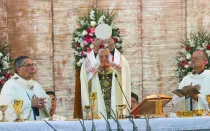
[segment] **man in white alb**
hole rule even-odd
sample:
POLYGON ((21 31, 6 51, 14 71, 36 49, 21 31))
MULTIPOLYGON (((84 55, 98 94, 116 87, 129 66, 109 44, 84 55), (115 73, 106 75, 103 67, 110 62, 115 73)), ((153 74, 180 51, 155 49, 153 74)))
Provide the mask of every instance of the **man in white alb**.
MULTIPOLYGON (((100 114, 102 113, 106 118, 110 118, 113 114, 111 110, 113 110, 116 115, 116 105, 119 104, 126 104, 129 110, 131 98, 131 86, 129 66, 126 60, 122 54, 114 47, 114 42, 112 38, 109 38, 104 42, 108 43, 109 48, 107 49, 99 49, 99 47, 103 42, 103 40, 98 39, 92 44, 94 44, 94 48, 87 57, 81 68, 80 77, 81 82, 81 86, 82 108, 86 105, 90 105, 91 104, 90 97, 91 92, 97 92, 96 107, 96 113, 100 118, 104 117, 100 114), (126 98, 126 100, 121 90, 122 85, 122 89, 125 94, 126 98)), ((124 113, 125 114, 129 115, 126 109, 124 113)), ((83 111, 83 116, 85 116, 84 112, 83 111)))
POLYGON ((208 54, 204 51, 200 50, 196 50, 192 55, 191 60, 191 66, 193 70, 189 75, 185 76, 179 85, 179 89, 188 88, 195 88, 199 89, 200 87, 200 94, 194 94, 193 92, 189 93, 188 97, 183 97, 181 98, 175 95, 173 97, 173 103, 177 111, 178 110, 190 110, 190 104, 191 106, 191 110, 196 109, 204 109, 207 111, 209 110, 207 101, 206 100, 206 94, 210 94, 210 72, 209 70, 205 70, 205 66, 208 62, 208 54), (190 99, 191 97, 191 101, 190 99))
POLYGON ((35 120, 39 120, 45 117, 49 117, 50 107, 51 109, 51 104, 50 97, 46 94, 44 90, 39 83, 34 80, 33 79, 35 72, 35 66, 32 60, 32 59, 27 56, 20 56, 14 61, 14 65, 15 73, 13 77, 5 83, 1 92, 0 99, 0 105, 8 105, 8 107, 5 113, 6 113, 6 119, 10 121, 13 121, 17 118, 16 113, 13 106, 14 102, 14 100, 24 100, 23 105, 21 109, 21 117, 26 120, 34 121, 35 120))

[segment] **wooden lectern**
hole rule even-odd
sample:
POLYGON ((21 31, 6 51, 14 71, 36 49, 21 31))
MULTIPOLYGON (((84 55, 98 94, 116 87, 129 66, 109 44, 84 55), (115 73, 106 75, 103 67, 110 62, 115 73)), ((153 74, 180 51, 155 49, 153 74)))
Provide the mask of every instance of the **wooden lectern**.
POLYGON ((166 114, 163 114, 163 107, 173 98, 170 96, 160 94, 158 95, 151 95, 146 97, 146 99, 141 102, 135 107, 134 108, 131 112, 132 115, 141 116, 147 115, 160 117, 162 116, 166 116, 166 114))

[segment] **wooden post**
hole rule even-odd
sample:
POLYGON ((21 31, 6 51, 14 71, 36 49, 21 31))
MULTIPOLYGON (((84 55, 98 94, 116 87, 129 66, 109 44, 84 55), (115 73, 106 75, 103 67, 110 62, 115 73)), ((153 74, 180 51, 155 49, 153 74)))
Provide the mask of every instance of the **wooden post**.
POLYGON ((75 97, 74 110, 74 114, 73 118, 78 118, 79 115, 79 118, 82 118, 82 111, 81 96, 81 90, 80 75, 80 69, 76 69, 76 74, 75 89, 75 97))

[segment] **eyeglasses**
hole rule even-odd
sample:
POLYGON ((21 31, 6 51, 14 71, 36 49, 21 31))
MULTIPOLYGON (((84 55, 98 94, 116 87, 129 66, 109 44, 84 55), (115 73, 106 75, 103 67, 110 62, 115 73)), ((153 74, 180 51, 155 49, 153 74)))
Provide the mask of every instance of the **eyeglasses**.
POLYGON ((28 67, 26 68, 36 67, 36 64, 32 63, 34 64, 27 64, 20 67, 28 67))
POLYGON ((58 99, 56 98, 52 98, 51 101, 56 101, 58 99))

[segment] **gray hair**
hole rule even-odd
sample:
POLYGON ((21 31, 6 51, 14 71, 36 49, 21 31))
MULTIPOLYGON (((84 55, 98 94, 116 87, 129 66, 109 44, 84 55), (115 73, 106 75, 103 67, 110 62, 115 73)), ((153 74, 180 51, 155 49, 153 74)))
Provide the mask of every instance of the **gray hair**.
POLYGON ((17 58, 16 59, 14 62, 14 67, 15 73, 19 74, 18 73, 17 68, 22 66, 26 63, 24 63, 24 59, 27 59, 31 57, 25 56, 21 56, 17 58))

